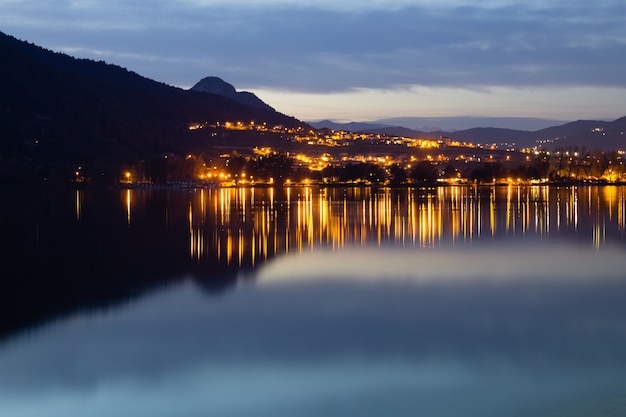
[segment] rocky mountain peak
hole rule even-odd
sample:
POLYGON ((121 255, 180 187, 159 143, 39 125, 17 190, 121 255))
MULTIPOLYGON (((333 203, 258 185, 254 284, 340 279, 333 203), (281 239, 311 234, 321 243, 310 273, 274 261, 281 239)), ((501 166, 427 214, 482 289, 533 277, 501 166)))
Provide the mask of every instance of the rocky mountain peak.
POLYGON ((202 79, 189 90, 200 92, 209 93, 225 97, 242 104, 252 107, 274 110, 271 106, 268 105, 252 93, 243 91, 242 92, 238 92, 233 85, 230 84, 218 77, 214 76, 209 76, 202 79))

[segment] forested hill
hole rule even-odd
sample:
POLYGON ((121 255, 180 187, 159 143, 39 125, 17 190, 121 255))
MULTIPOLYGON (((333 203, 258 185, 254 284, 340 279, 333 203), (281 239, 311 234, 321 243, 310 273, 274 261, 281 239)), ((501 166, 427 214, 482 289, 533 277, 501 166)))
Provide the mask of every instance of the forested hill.
POLYGON ((0 33, 0 179, 28 175, 44 175, 54 176, 56 172, 71 169, 77 164, 84 164, 98 170, 123 162, 128 162, 166 152, 184 152, 198 145, 190 135, 188 128, 191 123, 243 120, 293 127, 304 123, 268 108, 252 107, 219 95, 179 89, 146 78, 118 66, 99 61, 74 58, 65 54, 54 52, 0 33))

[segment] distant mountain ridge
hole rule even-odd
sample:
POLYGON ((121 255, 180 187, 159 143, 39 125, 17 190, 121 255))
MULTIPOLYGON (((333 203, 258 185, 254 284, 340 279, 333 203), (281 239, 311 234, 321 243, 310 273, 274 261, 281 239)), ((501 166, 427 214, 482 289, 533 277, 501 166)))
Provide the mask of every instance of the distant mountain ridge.
POLYGON ((424 131, 412 129, 402 126, 393 126, 375 123, 337 123, 326 120, 308 123, 316 128, 329 128, 335 130, 342 130, 365 133, 433 139, 448 137, 456 141, 487 145, 494 144, 514 148, 529 148, 540 146, 549 150, 559 147, 577 146, 591 149, 610 150, 626 150, 626 116, 610 122, 593 120, 581 120, 532 131, 492 127, 477 127, 455 131, 424 131))
POLYGON ((394 117, 375 120, 375 123, 382 123, 388 125, 397 126, 397 125, 420 131, 443 131, 452 132, 460 130, 465 130, 471 128, 486 127, 500 128, 527 131, 535 131, 546 128, 563 124, 569 122, 569 120, 563 120, 532 117, 505 117, 501 116, 497 117, 465 116, 449 116, 445 117, 394 117))
POLYGON ((253 93, 244 91, 239 93, 234 86, 215 76, 204 77, 189 90, 194 91, 214 94, 228 98, 245 105, 252 107, 274 111, 274 109, 260 99, 253 93))
POLYGON ((338 130, 345 129, 346 125, 353 126, 361 125, 365 128, 400 127, 422 132, 435 132, 440 131, 451 132, 473 128, 482 127, 488 127, 501 128, 525 131, 535 131, 546 128, 561 125, 568 122, 563 120, 527 117, 490 117, 468 116, 447 116, 443 117, 395 117, 378 119, 360 122, 338 123, 328 120, 309 122, 312 126, 319 126, 333 128, 330 126, 336 126, 338 130))

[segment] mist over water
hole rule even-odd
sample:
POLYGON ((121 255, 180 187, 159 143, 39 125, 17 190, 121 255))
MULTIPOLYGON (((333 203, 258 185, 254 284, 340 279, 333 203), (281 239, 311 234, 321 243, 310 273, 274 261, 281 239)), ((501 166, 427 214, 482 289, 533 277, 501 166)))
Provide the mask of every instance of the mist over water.
POLYGON ((69 191, 42 195, 14 195, 0 204, 4 333, 0 345, 0 414, 16 416, 62 415, 71 416, 207 416, 289 415, 396 416, 553 416, 624 415, 626 400, 626 279, 625 237, 626 189, 621 187, 454 187, 423 190, 323 189, 310 188, 272 189, 69 191))

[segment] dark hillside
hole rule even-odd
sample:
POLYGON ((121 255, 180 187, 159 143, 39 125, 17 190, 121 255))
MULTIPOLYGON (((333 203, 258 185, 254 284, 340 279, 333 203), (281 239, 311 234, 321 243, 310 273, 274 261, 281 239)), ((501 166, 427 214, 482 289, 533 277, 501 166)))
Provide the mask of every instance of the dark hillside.
POLYGON ((263 122, 274 125, 298 126, 303 124, 295 119, 266 108, 250 107, 222 96, 179 89, 146 78, 115 65, 83 59, 76 59, 64 54, 55 53, 0 33, 0 151, 0 179, 14 180, 26 175, 38 177, 64 177, 63 171, 73 171, 77 164, 101 169, 166 152, 183 152, 197 146, 189 135, 188 127, 190 123, 236 120, 263 122))

